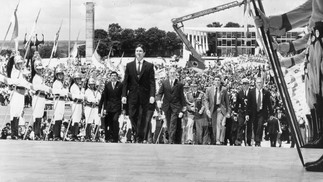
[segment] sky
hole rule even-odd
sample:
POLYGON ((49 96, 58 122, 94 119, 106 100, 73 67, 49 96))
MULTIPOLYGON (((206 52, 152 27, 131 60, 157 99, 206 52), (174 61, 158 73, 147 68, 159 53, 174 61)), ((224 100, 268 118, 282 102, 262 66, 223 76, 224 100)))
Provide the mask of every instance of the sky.
MULTIPOLYGON (((218 6, 233 1, 229 0, 93 0, 20 0, 17 14, 19 27, 19 39, 23 40, 25 33, 30 34, 39 9, 41 10, 37 24, 36 31, 39 35, 44 34, 45 40, 53 40, 62 20, 62 26, 59 40, 69 40, 69 2, 71 1, 71 40, 75 40, 80 31, 79 40, 85 40, 85 2, 95 2, 95 29, 102 29, 107 30, 110 23, 117 23, 123 28, 129 28, 133 29, 142 28, 148 29, 154 27, 167 31, 173 31, 171 19, 176 18, 199 11, 218 6)), ((243 15, 243 7, 237 7, 184 22, 184 26, 189 27, 204 27, 208 24, 216 21, 225 24, 230 21, 243 25, 246 20, 243 15)), ((307 0, 263 0, 263 4, 267 15, 273 15, 280 14, 293 9, 307 0)), ((4 39, 7 30, 15 8, 19 0, 0 0, 1 11, 0 12, 0 21, 1 25, 0 32, 0 40, 4 39)), ((11 38, 12 30, 8 34, 7 40, 11 38)))

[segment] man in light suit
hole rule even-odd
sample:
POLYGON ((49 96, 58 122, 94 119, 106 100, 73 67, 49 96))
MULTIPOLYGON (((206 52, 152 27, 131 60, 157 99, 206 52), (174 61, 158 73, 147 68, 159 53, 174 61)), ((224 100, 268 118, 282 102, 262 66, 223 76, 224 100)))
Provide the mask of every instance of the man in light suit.
POLYGON ((230 117, 229 110, 229 99, 228 95, 227 90, 224 86, 221 86, 221 76, 217 74, 214 78, 214 82, 213 86, 206 89, 205 100, 204 104, 205 102, 206 113, 209 118, 210 119, 212 128, 212 132, 211 136, 212 144, 216 144, 219 145, 224 142, 225 130, 225 122, 227 117, 230 117))
POLYGON ((153 104, 155 101, 156 88, 155 87, 155 77, 154 68, 153 64, 148 62, 143 59, 145 54, 145 49, 143 45, 139 44, 135 51, 135 60, 127 64, 123 83, 122 96, 122 103, 125 104, 128 102, 129 115, 133 128, 135 141, 141 143, 144 137, 144 131, 141 131, 142 125, 145 125, 148 108, 149 104, 153 104))
MULTIPOLYGON (((270 97, 270 92, 263 88, 263 78, 261 77, 257 77, 256 80, 256 88, 253 89, 249 91, 248 96, 247 111, 246 120, 250 120, 250 121, 253 125, 253 130, 255 138, 255 146, 261 147, 260 146, 262 139, 263 131, 263 127, 266 122, 268 118, 269 115, 271 121, 273 116, 273 111, 271 102, 270 97)), ((251 133, 247 132, 247 143, 250 143, 251 139, 251 133)))
POLYGON ((176 72, 175 68, 170 68, 169 72, 168 73, 169 78, 162 82, 162 84, 158 92, 156 99, 158 108, 162 108, 164 112, 166 117, 167 127, 169 135, 169 143, 172 144, 175 142, 175 138, 178 118, 182 118, 183 116, 183 112, 186 111, 186 100, 184 94, 184 84, 180 83, 178 79, 176 79, 176 72))

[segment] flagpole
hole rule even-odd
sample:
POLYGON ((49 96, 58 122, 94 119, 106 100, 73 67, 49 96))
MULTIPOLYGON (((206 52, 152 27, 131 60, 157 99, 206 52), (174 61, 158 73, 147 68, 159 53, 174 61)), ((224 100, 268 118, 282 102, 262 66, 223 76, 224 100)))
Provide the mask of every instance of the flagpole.
POLYGON ((69 0, 69 34, 68 49, 68 57, 70 60, 70 48, 71 48, 70 44, 71 38, 70 40, 71 34, 71 0, 69 0))
POLYGON ((25 46, 26 50, 24 57, 24 61, 25 60, 30 48, 30 46, 29 46, 34 32, 36 28, 37 23, 41 10, 41 8, 38 13, 35 21, 33 27, 31 34, 27 43, 25 46))
POLYGON ((63 20, 61 20, 61 23, 57 33, 56 34, 53 47, 49 61, 47 65, 47 68, 49 66, 52 59, 57 50, 58 43, 58 39, 62 24, 63 20))
MULTIPOLYGON (((4 38, 3 42, 1 46, 0 51, 2 50, 5 43, 5 41, 7 37, 7 36, 12 24, 12 21, 10 21, 10 23, 4 38)), ((14 13, 16 13, 17 10, 20 2, 20 0, 19 1, 15 9, 14 13)))

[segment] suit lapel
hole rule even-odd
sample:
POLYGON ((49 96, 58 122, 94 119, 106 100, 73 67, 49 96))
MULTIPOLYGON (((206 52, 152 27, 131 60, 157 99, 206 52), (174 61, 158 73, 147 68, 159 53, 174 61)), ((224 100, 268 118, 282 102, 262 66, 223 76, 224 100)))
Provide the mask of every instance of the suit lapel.
POLYGON ((135 74, 135 79, 138 83, 139 80, 137 74, 136 60, 136 59, 131 63, 130 68, 132 71, 134 76, 135 74))

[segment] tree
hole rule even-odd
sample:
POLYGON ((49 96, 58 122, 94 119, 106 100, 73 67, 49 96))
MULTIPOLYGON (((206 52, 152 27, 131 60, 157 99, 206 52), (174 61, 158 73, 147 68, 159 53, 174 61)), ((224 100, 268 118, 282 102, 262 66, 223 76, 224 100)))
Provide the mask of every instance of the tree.
POLYGON ((145 45, 146 46, 147 46, 146 31, 147 30, 143 28, 139 28, 135 30, 134 29, 135 39, 135 43, 134 41, 135 46, 140 43, 141 44, 145 45))
POLYGON ((228 22, 224 27, 239 27, 241 26, 237 23, 232 22, 228 22))
POLYGON ((124 57, 125 56, 132 56, 134 54, 135 44, 134 46, 135 38, 135 34, 134 30, 130 29, 124 29, 121 33, 121 40, 120 38, 121 46, 121 51, 125 53, 124 57))
POLYGON ((167 32, 166 35, 165 40, 165 44, 166 42, 165 47, 166 53, 163 55, 168 56, 173 56, 175 53, 176 55, 175 51, 182 48, 182 42, 175 32, 167 32))
POLYGON ((121 27, 118 23, 113 23, 109 25, 108 32, 109 37, 112 41, 116 40, 120 40, 120 36, 123 29, 121 27))
POLYGON ((224 24, 220 24, 219 22, 214 22, 212 23, 207 25, 207 27, 220 27, 224 24))
POLYGON ((98 54, 102 57, 108 55, 109 51, 109 44, 110 40, 109 39, 108 34, 105 30, 101 29, 96 29, 95 32, 94 39, 95 45, 94 43, 95 49, 100 40, 100 45, 98 47, 98 51, 97 49, 98 54))
POLYGON ((165 44, 165 40, 166 32, 162 30, 160 30, 156 27, 152 27, 154 28, 151 28, 146 32, 147 46, 148 44, 147 49, 146 55, 150 56, 154 55, 155 56, 159 56, 163 55, 164 52, 163 47, 165 44))

